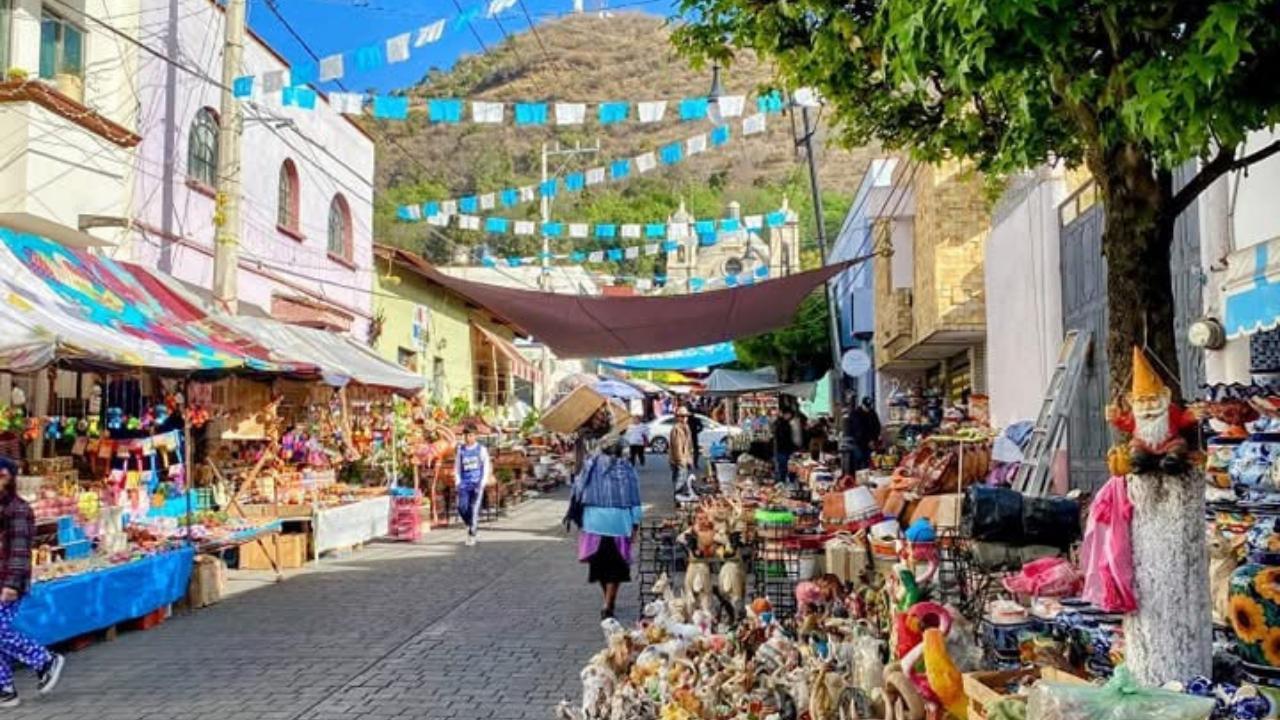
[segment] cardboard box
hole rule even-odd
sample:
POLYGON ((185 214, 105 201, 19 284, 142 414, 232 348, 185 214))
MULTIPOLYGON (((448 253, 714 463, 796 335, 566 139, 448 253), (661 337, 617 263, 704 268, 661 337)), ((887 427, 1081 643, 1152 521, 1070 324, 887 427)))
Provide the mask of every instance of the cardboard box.
POLYGON ((241 546, 239 553, 240 561, 239 568, 246 570, 272 570, 271 558, 276 557, 278 544, 278 563, 280 570, 302 568, 307 559, 308 534, 282 534, 275 537, 263 537, 260 542, 252 541, 241 546))
POLYGON ((1085 680, 1069 673, 1050 667, 1037 667, 1006 671, 981 671, 962 674, 962 679, 964 691, 969 701, 969 717, 973 720, 985 720, 988 714, 990 704, 1010 696, 1004 691, 1012 684, 1026 685, 1041 680, 1057 683, 1074 684, 1088 684, 1085 680))
POLYGON ((541 424, 546 428, 556 433, 568 434, 575 431, 602 407, 607 403, 606 398, 587 385, 580 385, 548 409, 541 418, 541 424))

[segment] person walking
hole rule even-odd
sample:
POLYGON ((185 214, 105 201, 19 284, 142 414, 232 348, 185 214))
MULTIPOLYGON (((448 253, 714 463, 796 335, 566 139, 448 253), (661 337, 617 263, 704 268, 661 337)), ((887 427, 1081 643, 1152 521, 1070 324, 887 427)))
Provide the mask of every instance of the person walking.
POLYGON ((0 707, 16 707, 21 703, 14 684, 13 661, 18 661, 36 671, 38 693, 43 695, 53 690, 59 680, 65 661, 64 655, 53 653, 13 627, 22 598, 29 591, 31 579, 31 540, 35 525, 33 512, 28 504, 17 495, 16 486, 18 471, 16 463, 7 457, 0 456, 0 562, 0 707))
POLYGON ((645 465, 647 444, 649 440, 649 433, 648 426, 635 417, 632 424, 628 426, 624 432, 624 439, 629 449, 629 458, 633 466, 643 467, 645 465))
POLYGON ((458 497, 457 505, 459 515, 467 529, 466 546, 474 546, 477 539, 477 529, 484 489, 492 474, 492 467, 488 450, 478 442, 476 428, 472 425, 466 425, 463 432, 463 442, 456 448, 455 463, 455 474, 458 497))
POLYGON ((573 492, 583 508, 578 547, 578 561, 588 564, 588 584, 600 584, 602 592, 601 620, 614 617, 620 584, 631 581, 630 567, 642 513, 638 476, 633 464, 623 458, 623 440, 615 433, 603 439, 599 451, 590 458, 584 470, 575 481, 573 492))
POLYGON ((776 479, 777 483, 786 483, 790 481, 789 462, 792 455, 800 449, 800 443, 796 429, 794 411, 789 407, 784 406, 780 410, 777 420, 773 423, 773 439, 776 479))
POLYGON ((691 435, 691 441, 693 453, 693 467, 696 472, 700 468, 701 450, 698 438, 704 427, 701 417, 696 412, 691 402, 685 409, 688 416, 688 425, 691 435))
POLYGON ((681 406, 676 413, 676 422, 671 431, 668 444, 668 452, 673 488, 675 496, 687 495, 689 491, 687 480, 688 474, 695 460, 693 435, 689 423, 690 414, 687 408, 681 406))

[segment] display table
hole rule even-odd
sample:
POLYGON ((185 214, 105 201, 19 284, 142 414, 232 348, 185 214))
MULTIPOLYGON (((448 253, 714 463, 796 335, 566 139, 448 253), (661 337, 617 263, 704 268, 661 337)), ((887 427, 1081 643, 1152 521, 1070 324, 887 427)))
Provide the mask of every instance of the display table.
POLYGON ((391 513, 391 496, 383 496, 334 507, 315 510, 313 518, 313 550, 316 556, 325 551, 356 545, 389 534, 391 513))
POLYGON ((54 644, 142 616, 181 599, 186 593, 194 559, 194 549, 186 547, 154 555, 125 564, 82 574, 34 584, 29 594, 22 600, 15 622, 16 627, 42 645, 54 644))

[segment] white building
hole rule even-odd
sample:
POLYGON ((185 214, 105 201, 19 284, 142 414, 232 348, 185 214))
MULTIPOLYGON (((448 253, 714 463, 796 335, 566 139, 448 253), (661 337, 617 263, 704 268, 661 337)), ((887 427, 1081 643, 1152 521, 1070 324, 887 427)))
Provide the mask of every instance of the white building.
POLYGON ((130 200, 138 144, 137 55, 131 43, 87 19, 84 13, 104 20, 127 36, 136 34, 139 0, 0 0, 0 114, 0 224, 24 231, 40 233, 71 244, 93 242, 78 232, 89 227, 109 225, 93 234, 113 243, 122 237, 130 200))
MULTIPOLYGON (((365 340, 371 316, 374 141, 353 121, 332 111, 322 96, 314 110, 281 107, 278 97, 256 97, 243 103, 241 224, 238 299, 280 320, 341 331, 365 340)), ((132 242, 118 255, 173 275, 196 288, 211 289, 213 274, 215 195, 224 12, 214 0, 141 0, 140 42, 182 60, 182 67, 143 53, 135 89, 139 105, 138 122, 143 139, 139 148, 131 208, 132 242)), ((243 74, 261 77, 265 71, 289 69, 287 61, 251 32, 245 45, 243 74)))
POLYGON ((985 245, 984 261, 987 337, 987 383, 991 421, 996 427, 1036 417, 1052 374, 1063 337, 1059 251, 1060 236, 1058 208, 1069 192, 1064 168, 1045 167, 1015 177, 993 210, 991 230, 985 245))

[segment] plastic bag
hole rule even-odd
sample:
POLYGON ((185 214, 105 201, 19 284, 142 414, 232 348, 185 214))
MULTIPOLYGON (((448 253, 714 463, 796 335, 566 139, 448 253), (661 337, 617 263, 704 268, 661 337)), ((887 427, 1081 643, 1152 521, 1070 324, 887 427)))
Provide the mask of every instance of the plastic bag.
POLYGON ((1131 525, 1133 507, 1128 497, 1125 477, 1116 476, 1111 478, 1101 490, 1091 506, 1087 529, 1081 551, 1081 562, 1085 577, 1083 597, 1103 611, 1125 613, 1133 612, 1138 608, 1134 584, 1134 571, 1132 554, 1131 525))
POLYGON ((968 536, 973 540, 1001 542, 1020 542, 1023 535, 1023 496, 1018 492, 1006 489, 977 486, 971 486, 965 494, 963 516, 968 536))
POLYGON ((1002 582, 1005 589, 1011 593, 1036 597, 1068 597, 1077 594, 1084 582, 1083 576, 1070 562, 1062 558, 1043 558, 1026 564, 1018 574, 1004 578, 1002 582))
POLYGON ((1081 538, 1080 507, 1075 500, 1059 497, 1026 497, 1023 503, 1023 544, 1043 544, 1065 549, 1081 538))
POLYGON ((1150 689, 1139 686, 1125 667, 1120 665, 1111 679, 1104 687, 1046 682, 1037 683, 1032 689, 1028 703, 1027 720, 1206 720, 1216 705, 1213 699, 1193 696, 1167 690, 1150 689))

